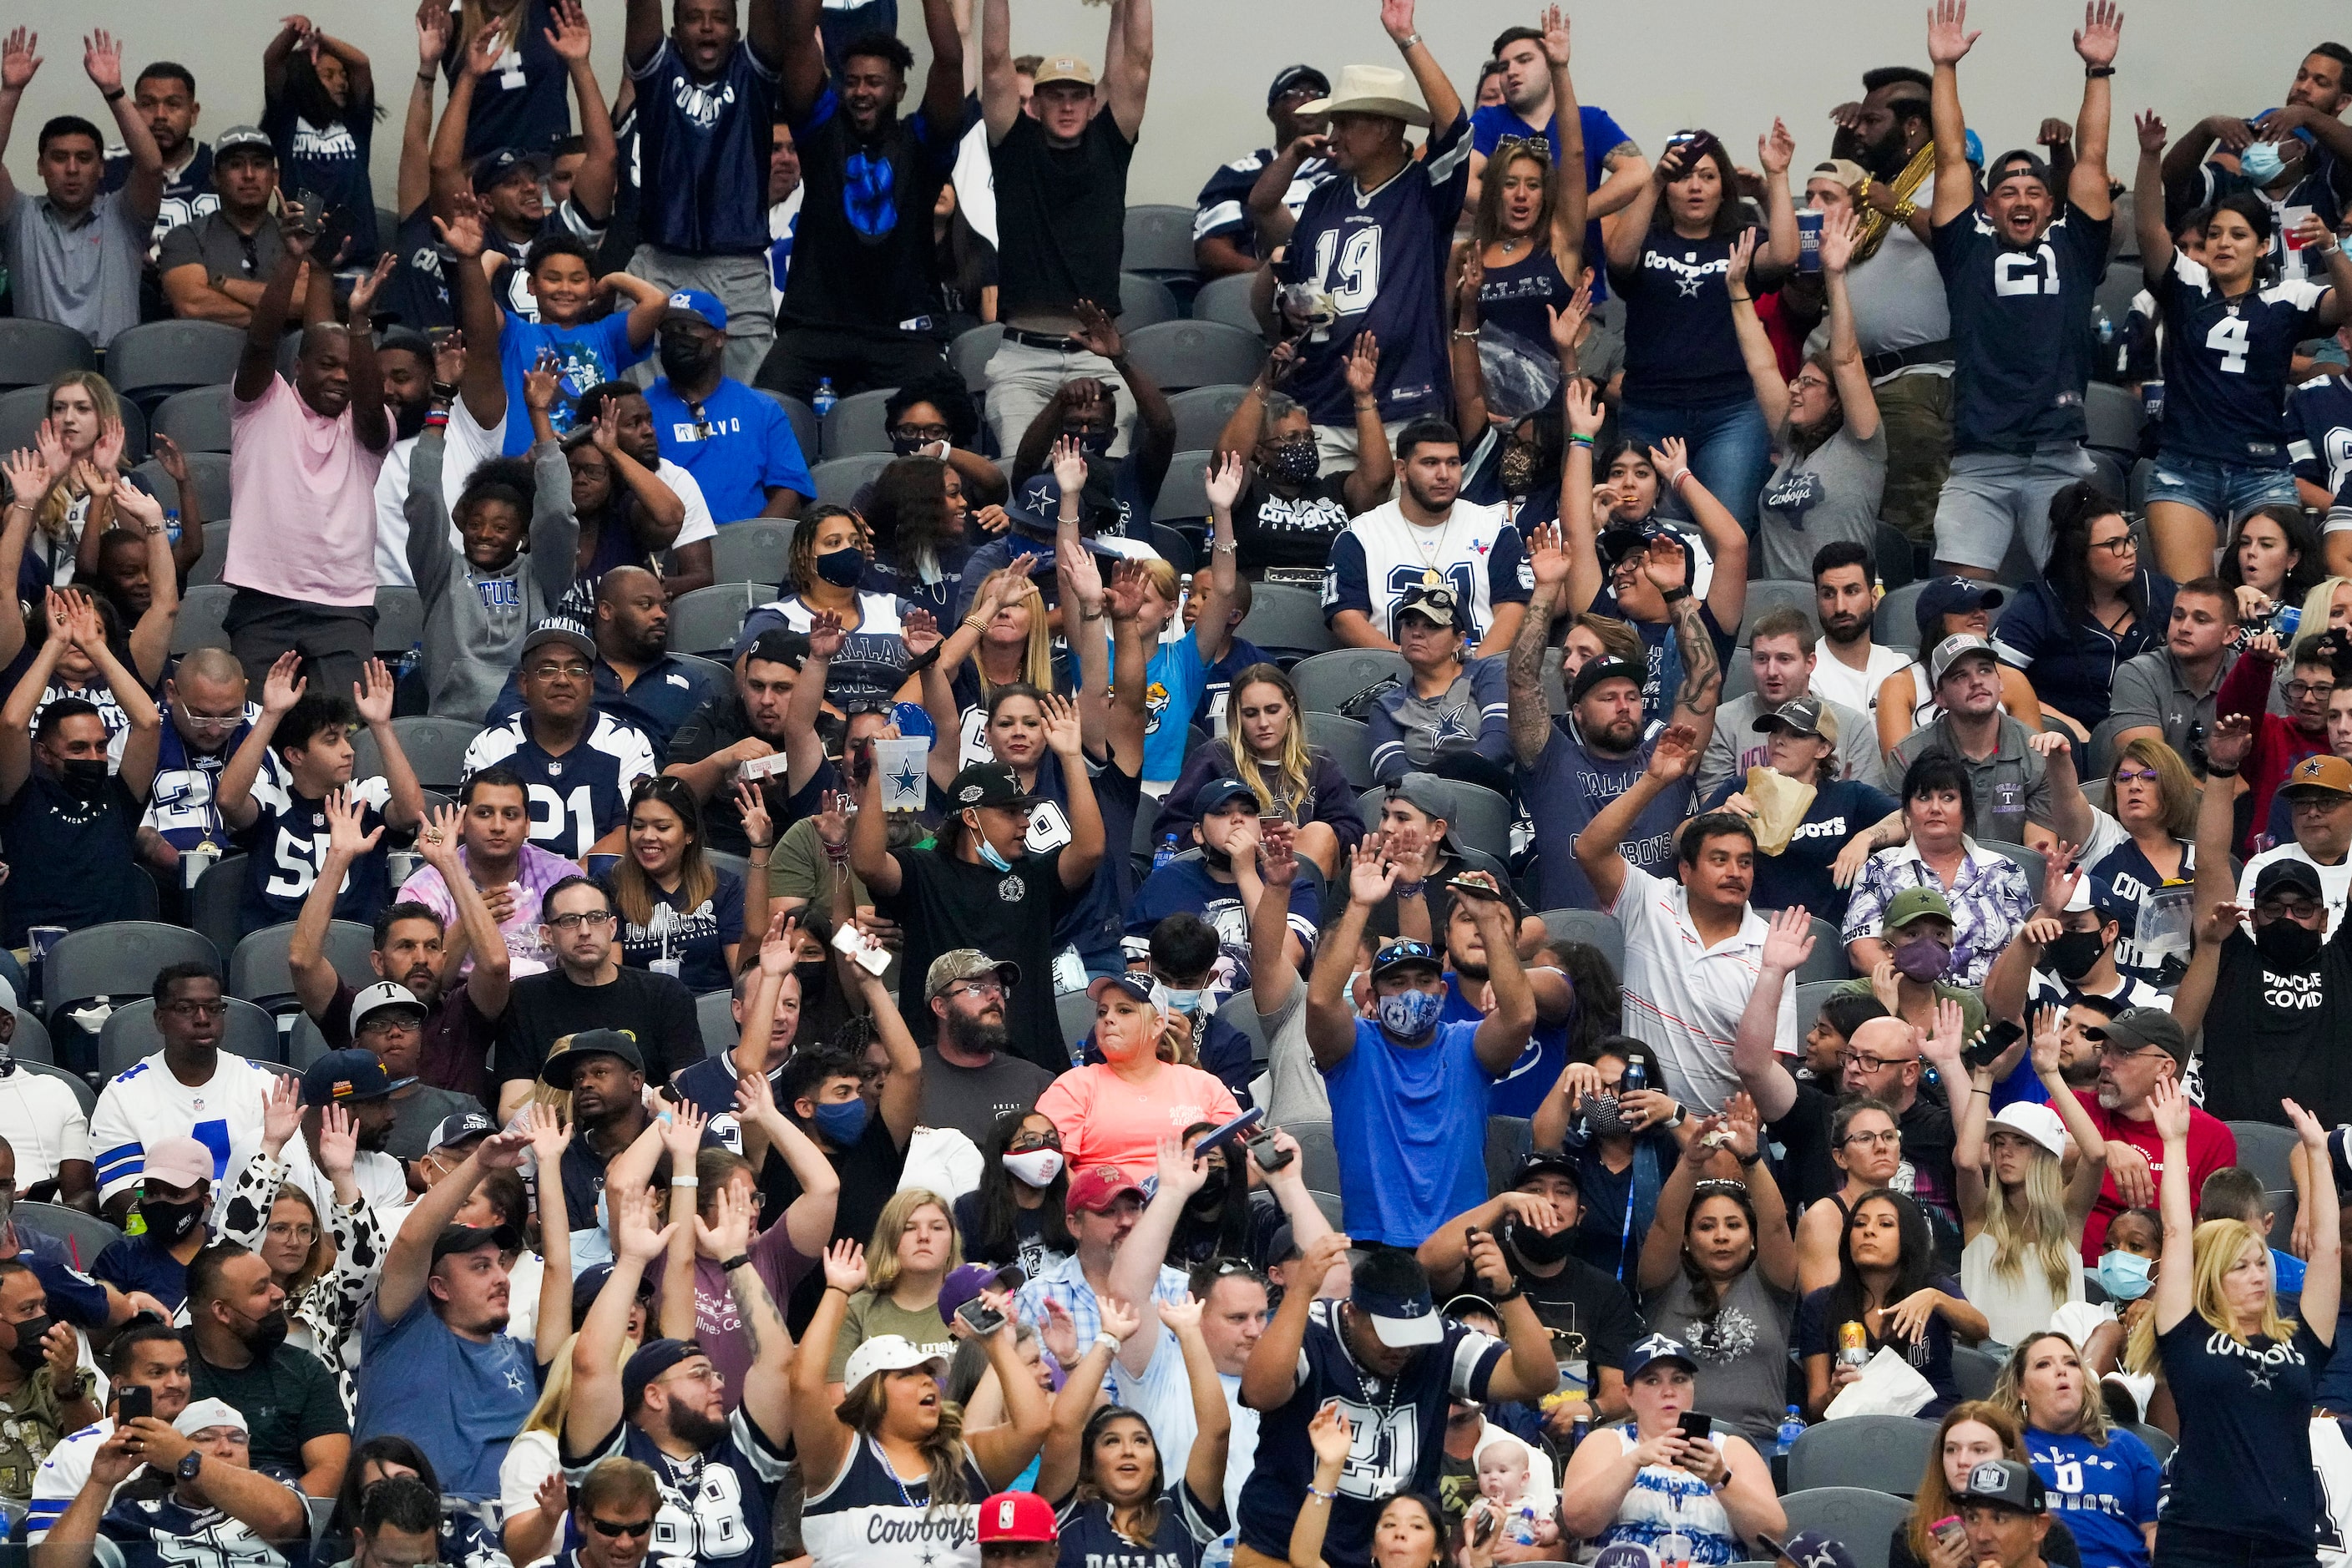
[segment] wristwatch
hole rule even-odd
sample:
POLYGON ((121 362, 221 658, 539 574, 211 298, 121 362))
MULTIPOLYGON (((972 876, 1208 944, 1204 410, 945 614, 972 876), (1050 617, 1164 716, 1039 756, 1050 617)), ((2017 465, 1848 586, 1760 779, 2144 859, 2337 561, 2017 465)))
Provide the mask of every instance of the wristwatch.
POLYGON ((204 1458, 203 1450, 193 1449, 176 1466, 175 1472, 180 1481, 192 1482, 196 1479, 204 1458))

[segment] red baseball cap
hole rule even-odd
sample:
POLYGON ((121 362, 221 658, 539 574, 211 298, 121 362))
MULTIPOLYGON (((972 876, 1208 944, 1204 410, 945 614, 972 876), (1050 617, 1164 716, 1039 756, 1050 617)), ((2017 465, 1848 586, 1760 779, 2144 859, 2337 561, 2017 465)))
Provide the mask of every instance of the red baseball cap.
POLYGON ((1132 1192, 1140 1199, 1147 1197, 1140 1184, 1116 1165, 1099 1164, 1084 1169, 1070 1179, 1065 1205, 1069 1213, 1104 1213, 1124 1194, 1132 1192))
POLYGON ((979 1509, 979 1542, 1049 1543, 1058 1541, 1054 1508, 1036 1493, 1024 1491, 1003 1491, 987 1498, 979 1509))

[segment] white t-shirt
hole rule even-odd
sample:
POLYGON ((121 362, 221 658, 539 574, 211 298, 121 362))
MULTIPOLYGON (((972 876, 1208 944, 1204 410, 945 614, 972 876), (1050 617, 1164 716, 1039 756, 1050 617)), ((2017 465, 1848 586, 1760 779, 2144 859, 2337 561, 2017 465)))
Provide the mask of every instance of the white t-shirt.
MULTIPOLYGON (((1951 334, 1950 315, 1942 277, 1931 250, 1906 224, 1894 221, 1876 252, 1848 272, 1848 288, 1861 353, 1865 356, 1948 340, 1951 334)), ((1930 174, 1910 198, 1923 213, 1932 207, 1934 178, 1930 174)), ((1907 368, 1889 374, 1952 374, 1948 355, 1946 363, 1907 368)), ((1807 352, 1814 352, 1827 342, 1824 327, 1822 344, 1808 341, 1807 352)))
MULTIPOLYGON (((2282 859, 2297 859, 2315 868, 2329 911, 2326 935, 2332 936, 2345 915, 2347 895, 2352 893, 2352 855, 2334 866, 2318 863, 2297 844, 2291 841, 2260 854, 2244 863, 2236 900, 2251 908, 2253 901, 2253 889, 2263 868, 2282 859)), ((2242 928, 2251 931, 2251 922, 2242 921, 2242 928)))
POLYGON ((56 1178, 62 1162, 93 1160, 89 1120, 70 1089, 61 1079, 17 1066, 0 1078, 0 1132, 14 1152, 18 1191, 56 1178))
POLYGON ((221 1050, 212 1078, 198 1087, 181 1084, 159 1050, 110 1080, 99 1097, 89 1127, 101 1202, 129 1189, 144 1175, 144 1150, 150 1142, 190 1135, 215 1153, 214 1181, 220 1184, 243 1167, 262 1139, 264 1101, 278 1075, 248 1058, 221 1050))
POLYGON ((1354 552, 1360 551, 1364 591, 1373 628, 1384 636, 1393 633, 1394 607, 1404 587, 1434 572, 1463 598, 1474 642, 1494 625, 1494 555, 1498 541, 1507 539, 1511 555, 1517 558, 1519 586, 1531 589, 1533 579, 1504 509, 1456 500, 1444 523, 1424 528, 1406 519, 1398 501, 1392 500, 1357 517, 1335 543, 1322 598, 1327 618, 1338 608, 1352 607, 1354 552))
MULTIPOLYGON (((1705 947, 1690 919, 1686 889, 1628 864, 1618 899, 1609 910, 1625 930, 1625 952, 1622 993, 1624 1032, 1653 1046, 1669 1089, 1679 1100, 1703 1113, 1714 1113, 1741 1087, 1730 1060, 1739 1019, 1759 976, 1768 922, 1751 908, 1746 909, 1738 932, 1712 948, 1705 947)), ((1775 1034, 1775 1049, 1785 1056, 1797 1054, 1799 1038, 1792 986, 1783 986, 1775 1034)))
MULTIPOLYGON (((561 1473, 562 1467, 554 1436, 537 1430, 524 1430, 514 1436, 499 1467, 500 1517, 510 1520, 520 1513, 537 1508, 537 1490, 549 1476, 561 1473)), ((553 1542, 560 1546, 565 1533, 566 1514, 559 1513, 553 1542)), ((513 1568, 535 1568, 553 1561, 551 1554, 544 1554, 526 1563, 515 1564, 513 1568)))
POLYGON ((679 498, 685 510, 684 521, 670 548, 675 549, 716 537, 717 526, 698 483, 688 470, 663 457, 656 468, 656 477, 679 498))
POLYGON ((1879 689, 1886 679, 1911 662, 1900 650, 1873 643, 1864 669, 1857 671, 1836 657, 1825 641, 1819 644, 1810 689, 1817 696, 1874 718, 1879 689))
MULTIPOLYGON (((408 527, 404 508, 408 496, 411 461, 419 437, 412 437, 394 442, 378 473, 373 491, 376 514, 375 569, 378 586, 415 584, 405 553, 408 527)), ((502 456, 506 425, 503 418, 494 429, 484 430, 461 397, 453 404, 445 434, 443 494, 453 502, 480 464, 502 456)), ((462 537, 453 522, 448 532, 451 549, 462 551, 462 537)))

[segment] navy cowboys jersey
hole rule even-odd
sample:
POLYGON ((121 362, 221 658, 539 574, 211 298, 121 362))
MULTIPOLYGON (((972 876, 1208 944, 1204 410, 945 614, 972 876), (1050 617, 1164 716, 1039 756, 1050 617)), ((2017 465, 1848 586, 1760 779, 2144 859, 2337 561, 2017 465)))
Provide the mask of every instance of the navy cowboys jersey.
POLYGON ((2297 478, 2321 487, 2332 495, 2339 494, 2352 476, 2352 376, 2330 374, 2307 380, 2288 392, 2285 420, 2288 454, 2297 478))
MULTIPOLYGON (((247 855, 247 880, 239 910, 239 935, 297 919, 327 855, 331 833, 322 802, 299 795, 275 751, 266 758, 253 785, 252 799, 260 809, 253 823, 236 837, 247 855)), ((380 839, 375 847, 355 860, 346 874, 333 912, 335 918, 369 925, 391 898, 386 847, 380 839)), ((362 833, 372 833, 384 826, 383 810, 389 800, 389 781, 380 776, 353 782, 354 793, 364 806, 362 833)))
POLYGON ((802 1512, 803 1542, 812 1556, 825 1563, 856 1561, 871 1568, 979 1568, 978 1500, 990 1494, 987 1480, 967 1457, 965 1464, 966 1490, 973 1500, 959 1506, 930 1507, 928 1478, 909 1481, 898 1477, 871 1437, 858 1436, 840 1474, 827 1486, 810 1494, 802 1512))
POLYGON ((1383 423, 1453 412, 1447 315, 1440 309, 1446 260, 1466 194, 1471 144, 1467 114, 1431 133, 1421 156, 1377 190, 1363 193, 1351 176, 1336 177, 1307 196, 1278 274, 1283 284, 1308 284, 1327 301, 1333 319, 1312 334, 1288 392, 1307 407, 1315 423, 1353 428, 1353 404, 1344 378, 1348 359, 1358 333, 1373 332, 1381 348, 1377 395, 1383 423))
POLYGON ((2095 289, 2105 278, 2111 220, 2093 220, 2070 201, 2031 250, 2006 245, 1983 210, 1973 206, 1932 231, 1932 249, 1945 284, 1955 350, 1953 450, 2028 453, 2039 446, 2081 441, 2085 432, 2083 399, 2094 348, 2088 324, 2095 289))
POLYGON ((2315 331, 2313 316, 2328 289, 2305 281, 2284 281, 2230 298, 2223 296, 2201 264, 2177 251, 2168 274, 2151 281, 2165 323, 2163 353, 2166 393, 2159 456, 2260 468, 2284 468, 2290 463, 2280 411, 2294 345, 2315 331))
POLYGON ((100 1534, 119 1547, 124 1568, 286 1568, 286 1558, 238 1520, 217 1508, 190 1509, 171 1496, 129 1499, 119 1497, 100 1521, 100 1534))
MULTIPOLYGON (((1208 180, 1197 196, 1193 227, 1194 243, 1214 237, 1228 237, 1242 255, 1257 257, 1255 229, 1247 210, 1248 197, 1258 178, 1277 155, 1273 150, 1260 149, 1247 156, 1221 166, 1208 180)), ((1283 200, 1295 220, 1312 194, 1339 173, 1327 159, 1311 156, 1300 162, 1283 200)))
POLYGON ((788 1467, 782 1443, 763 1433, 740 1405, 728 1418, 726 1436, 691 1460, 677 1460, 662 1452, 635 1424, 625 1421, 582 1461, 565 1454, 565 1480, 579 1487, 598 1460, 618 1455, 652 1468, 662 1494, 646 1560, 647 1568, 763 1568, 771 1558, 772 1499, 788 1467))
POLYGON ((587 736, 561 756, 551 755, 527 734, 528 713, 519 714, 478 734, 466 752, 461 767, 467 778, 491 765, 503 765, 518 774, 525 784, 531 822, 530 841, 547 851, 578 861, 597 841, 625 821, 630 794, 639 781, 659 772, 650 742, 642 731, 600 710, 587 736))

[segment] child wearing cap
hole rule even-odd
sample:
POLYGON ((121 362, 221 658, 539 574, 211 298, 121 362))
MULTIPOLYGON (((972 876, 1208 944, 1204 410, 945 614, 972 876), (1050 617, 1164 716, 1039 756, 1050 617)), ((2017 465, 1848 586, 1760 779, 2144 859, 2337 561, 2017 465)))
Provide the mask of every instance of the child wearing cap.
MULTIPOLYGON (((590 246, 572 235, 551 234, 535 240, 521 263, 539 313, 536 322, 509 309, 505 313, 497 348, 509 403, 505 451, 510 458, 532 450, 536 422, 514 416, 528 405, 527 375, 542 367, 554 376, 553 397, 547 405, 549 424, 560 438, 577 420, 579 395, 593 387, 618 380, 624 371, 646 358, 672 301, 668 290, 624 270, 597 276, 590 246), (590 313, 599 302, 615 296, 626 301, 626 308, 591 321, 590 313)), ((462 217, 448 226, 454 231, 469 220, 462 217)))

